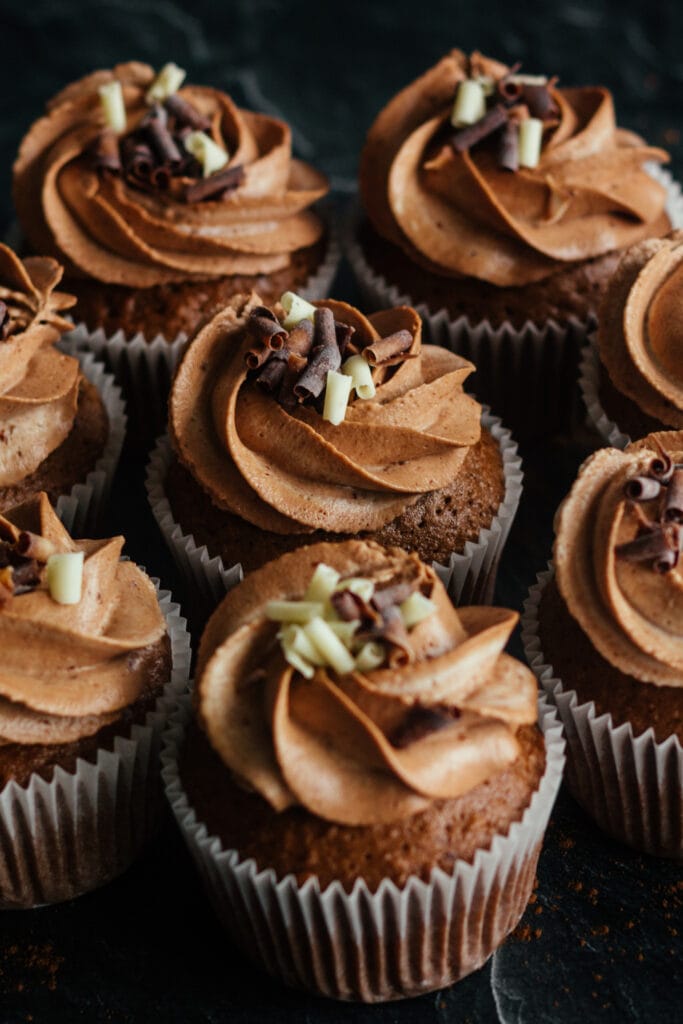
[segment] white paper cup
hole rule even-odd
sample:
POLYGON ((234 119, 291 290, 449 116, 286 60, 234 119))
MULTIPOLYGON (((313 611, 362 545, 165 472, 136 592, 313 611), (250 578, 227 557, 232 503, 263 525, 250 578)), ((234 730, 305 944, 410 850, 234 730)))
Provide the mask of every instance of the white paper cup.
POLYGON ((579 368, 579 387, 585 408, 587 423, 599 436, 606 445, 623 450, 631 441, 631 437, 620 430, 619 426, 605 412, 600 397, 601 366, 595 333, 591 333, 581 353, 579 368))
MULTIPOLYGON (((465 315, 454 319, 446 309, 432 310, 424 303, 415 303, 409 294, 404 294, 370 266, 357 239, 361 213, 359 204, 355 199, 348 214, 344 240, 345 250, 368 307, 376 310, 398 305, 415 306, 423 321, 424 341, 443 346, 472 361, 478 369, 472 383, 477 395, 499 413, 520 436, 537 434, 552 429, 571 427, 578 411, 574 386, 580 351, 595 323, 594 317, 583 320, 573 316, 561 323, 551 319, 540 325, 528 321, 519 329, 507 322, 494 328, 487 320, 473 324, 465 315)), ((673 228, 683 227, 683 202, 680 185, 659 165, 648 165, 648 173, 667 188, 667 209, 673 228)))
MULTIPOLYGON (((79 322, 67 336, 70 344, 78 348, 91 351, 112 371, 123 388, 128 402, 130 415, 137 431, 150 440, 166 429, 167 419, 167 399, 172 379, 187 342, 187 335, 182 332, 170 340, 160 334, 148 339, 141 332, 129 337, 120 330, 108 336, 102 328, 90 332, 85 324, 79 322)), ((326 206, 322 211, 328 230, 327 248, 322 262, 299 293, 310 301, 328 296, 341 259, 341 248, 334 214, 326 206)))
MULTIPOLYGON (((481 530, 477 541, 467 541, 463 552, 451 555, 448 566, 434 562, 434 567, 456 604, 491 603, 493 596, 498 565, 521 499, 523 477, 521 457, 509 430, 484 406, 482 414, 482 426, 489 430, 498 443, 502 454, 506 494, 490 526, 481 530)), ((212 556, 205 546, 198 546, 193 536, 184 532, 181 524, 176 521, 166 493, 165 481, 174 456, 168 436, 164 435, 158 441, 150 456, 147 468, 146 489, 153 514, 191 593, 196 594, 207 609, 212 609, 230 588, 244 578, 241 564, 226 567, 219 556, 212 556)))
POLYGON ((546 767, 541 782, 521 820, 512 824, 507 836, 496 835, 489 850, 478 850, 472 864, 458 860, 450 874, 435 867, 428 883, 411 876, 403 887, 386 878, 374 893, 360 877, 349 895, 338 881, 322 890, 316 877, 299 884, 293 874, 278 879, 272 869, 259 869, 253 859, 241 861, 237 850, 224 849, 219 837, 210 835, 191 807, 178 772, 179 754, 191 712, 190 697, 183 697, 166 730, 161 758, 167 797, 217 914, 236 944, 267 971, 289 985, 339 999, 375 1002, 410 997, 447 986, 480 967, 519 921, 531 892, 544 833, 560 783, 564 762, 564 739, 553 709, 539 699, 540 724, 546 741, 546 767))
POLYGON ((531 587, 522 618, 522 638, 527 659, 545 693, 557 709, 567 737, 567 783, 572 794, 603 831, 624 843, 646 853, 675 858, 683 858, 683 747, 675 735, 657 743, 652 727, 636 738, 630 723, 614 726, 611 714, 597 715, 594 701, 579 704, 576 690, 565 689, 563 682, 555 674, 549 655, 541 646, 538 611, 543 589, 553 576, 551 564, 549 570, 538 575, 536 584, 531 587))
POLYGON ((69 533, 76 536, 83 536, 96 531, 110 492, 112 483, 119 461, 127 424, 126 408, 119 388, 111 374, 107 373, 103 364, 97 360, 93 354, 75 349, 68 343, 60 343, 62 350, 78 358, 84 375, 97 389, 105 406, 109 423, 109 431, 106 444, 94 467, 88 474, 85 480, 74 485, 68 494, 60 495, 55 505, 56 511, 69 533))
POLYGON ((162 731, 167 718, 187 686, 190 666, 190 637, 179 605, 173 602, 169 591, 158 591, 159 604, 166 621, 171 642, 172 675, 143 724, 132 724, 129 734, 116 737, 111 750, 99 749, 95 763, 78 758, 73 772, 56 767, 50 782, 34 773, 25 787, 11 780, 0 791, 0 909, 25 908, 68 900, 98 887, 122 873, 133 862, 155 830, 162 803, 159 779, 159 752, 162 731))

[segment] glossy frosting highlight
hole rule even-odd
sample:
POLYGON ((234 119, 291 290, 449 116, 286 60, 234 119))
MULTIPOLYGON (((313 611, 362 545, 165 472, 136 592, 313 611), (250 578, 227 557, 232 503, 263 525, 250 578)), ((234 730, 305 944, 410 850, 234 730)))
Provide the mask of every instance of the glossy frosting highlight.
POLYGON ((364 206, 376 230, 427 269, 446 276, 471 276, 502 287, 523 285, 543 279, 574 262, 591 259, 628 246, 641 239, 662 234, 670 227, 665 210, 665 190, 642 169, 646 160, 668 161, 666 152, 645 145, 637 136, 617 128, 611 95, 605 88, 590 87, 550 90, 560 112, 557 124, 546 137, 538 166, 513 173, 499 168, 494 149, 486 144, 456 154, 444 139, 457 87, 471 73, 500 77, 509 69, 481 55, 453 50, 430 70, 395 96, 384 108, 369 131, 361 159, 360 184, 364 206))
POLYGON ((456 798, 502 770, 519 756, 516 728, 536 721, 536 685, 528 668, 501 652, 517 620, 516 613, 490 607, 454 609, 437 575, 414 555, 370 543, 351 541, 341 544, 318 544, 287 555, 253 573, 227 596, 209 621, 200 646, 197 692, 198 712, 211 744, 240 782, 260 793, 278 812, 296 804, 323 818, 343 824, 359 825, 402 820, 427 806, 431 800, 456 798), (331 565, 344 576, 361 576, 381 580, 417 579, 429 589, 437 611, 410 631, 412 654, 409 664, 340 676, 329 669, 317 669, 312 680, 305 680, 286 664, 275 636, 277 625, 264 616, 268 600, 301 598, 318 563, 331 565), (398 746, 391 740, 414 713, 446 708, 452 713, 449 723, 398 746))
POLYGON ((151 66, 133 62, 93 73, 66 88, 50 102, 47 115, 36 122, 24 138, 14 168, 14 197, 21 225, 31 245, 39 251, 56 253, 72 270, 104 282, 134 287, 149 287, 170 282, 245 274, 270 273, 289 266, 292 252, 315 244, 323 234, 322 220, 308 208, 329 190, 325 176, 291 156, 291 132, 287 125, 275 118, 238 109, 226 94, 208 87, 186 86, 178 94, 211 120, 213 138, 230 153, 228 167, 243 166, 245 179, 239 189, 220 199, 191 204, 183 200, 184 189, 193 179, 173 178, 169 190, 144 191, 120 177, 95 171, 87 152, 104 123, 97 88, 114 79, 122 84, 129 131, 149 112, 144 97, 155 75, 151 66))
POLYGON ((283 534, 323 529, 340 533, 379 530, 425 493, 440 489, 455 480, 471 446, 479 441, 481 406, 463 391, 463 383, 474 368, 471 363, 442 348, 421 345, 421 322, 415 310, 403 306, 367 317, 346 303, 324 300, 315 305, 329 307, 337 320, 355 327, 354 342, 363 347, 398 330, 409 329, 413 339, 408 358, 399 365, 374 367, 375 399, 353 401, 342 424, 332 427, 314 408, 301 405, 289 412, 248 379, 244 358, 252 343, 244 330, 247 316, 261 302, 255 294, 237 298, 200 331, 187 350, 175 377, 169 405, 169 426, 176 453, 216 504, 261 528, 283 534))

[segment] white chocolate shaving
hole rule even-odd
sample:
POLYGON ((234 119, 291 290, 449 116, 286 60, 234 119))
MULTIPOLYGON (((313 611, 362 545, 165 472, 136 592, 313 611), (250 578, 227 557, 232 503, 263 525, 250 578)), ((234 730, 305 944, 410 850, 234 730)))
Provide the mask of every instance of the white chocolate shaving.
POLYGON ((161 68, 146 94, 146 104, 162 103, 170 96, 178 91, 186 77, 186 71, 171 61, 161 68))
POLYGON ((519 166, 529 168, 535 168, 538 164, 540 159, 543 131, 543 121, 537 118, 530 117, 520 122, 519 126, 518 143, 519 166))
POLYGON ((266 617, 273 621, 293 623, 307 623, 313 617, 322 615, 324 605, 320 602, 275 600, 267 603, 265 610, 266 617))
POLYGON ((369 602, 374 594, 375 585, 373 581, 369 579, 360 577, 350 577, 340 581, 335 588, 336 592, 348 590, 359 596, 364 602, 369 602))
POLYGON ((60 553, 50 555, 47 562, 47 583, 50 596, 55 602, 64 605, 75 605, 81 600, 84 562, 84 552, 80 552, 60 553))
POLYGON ((290 291, 283 293, 280 299, 280 303, 285 311, 286 315, 283 326, 286 330, 290 330, 306 318, 313 323, 316 307, 295 293, 290 291))
POLYGON ((342 373, 330 370, 327 374, 323 413, 322 418, 334 425, 338 425, 344 420, 352 385, 352 378, 342 373))
POLYGON ((451 115, 451 124, 455 127, 462 127, 476 123, 485 115, 486 111, 484 88, 477 80, 468 79, 459 83, 451 115))
POLYGON ((345 361, 341 368, 342 373, 351 377, 352 385, 358 398, 365 400, 373 398, 376 393, 376 389, 372 376, 372 371, 368 362, 360 355, 354 355, 345 361))
POLYGON ((415 591, 399 606, 399 610, 406 628, 410 629, 418 624, 431 615, 436 611, 436 605, 428 598, 418 591, 415 591))
POLYGON ((118 134, 125 132, 127 125, 127 119, 121 84, 117 79, 102 85, 97 89, 108 127, 118 134))
POLYGON ((381 666, 384 662, 386 657, 386 653, 382 644, 375 642, 367 642, 361 649, 357 655, 355 661, 356 669, 362 672, 371 671, 381 666))
POLYGON ((317 566, 304 595, 304 600, 307 601, 324 603, 334 591, 337 584, 340 578, 340 574, 333 568, 321 562, 317 566))
POLYGON ((353 670, 355 663, 352 655, 332 629, 329 624, 320 617, 314 617, 304 627, 306 634, 326 663, 340 674, 345 674, 353 670))
POLYGON ((229 156, 226 150, 214 142, 206 133, 199 131, 191 131, 184 139, 185 148, 197 159, 202 166, 204 179, 222 169, 228 162, 229 156))

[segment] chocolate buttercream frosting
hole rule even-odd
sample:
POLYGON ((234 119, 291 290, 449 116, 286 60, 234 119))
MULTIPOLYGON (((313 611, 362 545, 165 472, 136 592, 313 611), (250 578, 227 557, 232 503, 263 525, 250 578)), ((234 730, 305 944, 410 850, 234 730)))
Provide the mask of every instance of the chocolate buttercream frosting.
POLYGON ((167 102, 160 117, 151 116, 145 95, 155 76, 152 67, 133 62, 91 74, 67 87, 50 102, 47 114, 32 126, 22 143, 14 168, 14 198, 20 222, 30 244, 38 251, 54 253, 74 272, 112 284, 143 288, 177 281, 198 280, 235 275, 267 274, 289 266, 294 251, 314 245, 324 233, 321 219, 308 208, 329 190, 326 177, 292 156, 290 127, 274 117, 238 109, 226 94, 208 87, 186 86, 167 102), (201 126, 229 156, 226 168, 203 180, 200 169, 165 128, 169 117, 181 131, 201 126), (112 80, 121 83, 127 122, 119 153, 106 128, 97 89, 112 80), (221 176, 218 192, 206 184, 221 176))
POLYGON ((545 89, 553 112, 545 121, 539 165, 511 172, 500 164, 501 137, 507 118, 498 121, 498 130, 478 145, 457 149, 451 143, 450 115, 459 83, 481 76, 499 83, 511 69, 476 52, 469 56, 454 49, 439 63, 391 99, 370 129, 361 158, 360 186, 365 208, 378 233, 404 250, 415 262, 441 275, 475 277, 501 287, 518 286, 542 280, 569 265, 624 248, 644 238, 661 235, 671 228, 665 209, 665 190, 642 169, 647 160, 667 161, 669 155, 616 126, 612 98, 607 89, 596 87, 559 89, 551 81, 545 89))
POLYGON ((76 415, 81 374, 78 360, 56 350, 54 343, 73 325, 60 314, 76 302, 72 296, 56 290, 63 273, 62 268, 52 258, 30 257, 22 261, 7 246, 0 244, 0 297, 4 310, 4 335, 0 342, 0 487, 17 484, 31 474, 66 438, 72 429, 76 415))
POLYGON ((668 426, 683 429, 683 356, 681 342, 683 315, 683 231, 676 231, 665 238, 643 241, 626 252, 609 285, 600 310, 598 325, 598 341, 600 357, 614 386, 637 404, 641 410, 668 426))
POLYGON ((325 819, 350 826, 399 821, 425 808, 433 800, 458 797, 503 770, 519 756, 517 727, 536 721, 536 686, 530 670, 502 652, 517 619, 515 612, 487 607, 454 609, 437 575, 414 555, 366 542, 350 541, 340 544, 318 544, 287 555, 253 573, 226 597, 207 625, 200 647, 196 698, 200 720, 214 749, 243 786, 258 791, 278 812, 296 804, 325 819), (360 576, 381 583, 404 581, 430 594, 436 610, 411 630, 409 663, 341 674, 320 666, 311 679, 305 679, 286 662, 276 638, 277 625, 266 617, 266 605, 276 599, 301 599, 318 564, 332 566, 343 578, 360 576))
POLYGON ((683 687, 683 566, 680 560, 683 514, 683 431, 654 433, 621 451, 610 449, 599 450, 585 462, 570 493, 557 513, 554 555, 558 587, 569 610, 598 652, 619 670, 643 682, 672 687, 683 687))
POLYGON ((346 303, 326 299, 315 304, 319 310, 329 310, 340 328, 352 328, 351 342, 358 353, 402 331, 409 334, 409 345, 391 342, 392 358, 371 368, 376 390, 374 399, 354 399, 339 426, 327 422, 296 381, 306 375, 306 358, 293 354, 287 363, 294 365, 292 400, 282 404, 254 378, 247 361, 255 352, 250 315, 262 305, 254 293, 238 297, 199 332, 185 353, 174 380, 169 406, 170 433, 177 456, 218 506, 264 529, 282 534, 299 533, 321 529, 344 534, 379 530, 425 493, 445 487, 456 478, 471 446, 479 442, 481 406, 463 391, 463 383, 474 368, 471 363, 440 347, 422 345, 420 316, 410 307, 401 307, 366 316, 346 303))
POLYGON ((7 577, 9 588, 0 606, 0 744, 63 744, 91 735, 117 718, 121 710, 145 694, 150 661, 166 629, 151 580, 131 561, 119 561, 124 538, 73 541, 60 522, 44 493, 0 517, 0 573, 7 577), (49 554, 84 552, 82 595, 78 604, 62 605, 51 598, 46 579, 46 562, 49 554))

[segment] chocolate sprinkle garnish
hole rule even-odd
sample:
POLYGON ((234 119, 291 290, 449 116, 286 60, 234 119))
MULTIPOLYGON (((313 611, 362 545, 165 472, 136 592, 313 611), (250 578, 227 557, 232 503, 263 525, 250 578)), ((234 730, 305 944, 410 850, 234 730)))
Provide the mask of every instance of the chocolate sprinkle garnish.
POLYGON ((463 153, 500 129, 508 119, 508 112, 502 104, 497 104, 482 118, 477 122, 455 132, 451 137, 449 142, 453 150, 457 153, 463 153))
POLYGON ((663 519, 667 522, 683 523, 683 467, 676 466, 674 470, 667 490, 663 514, 663 519))
POLYGON ((5 302, 0 300, 0 341, 5 341, 10 334, 11 326, 9 311, 5 302))
POLYGON ((209 132, 211 128, 211 121, 206 115, 202 114, 191 104, 177 93, 168 97, 164 102, 164 106, 168 113, 172 114, 180 124, 194 130, 209 132))
POLYGON ((624 490, 626 497, 633 501, 641 501, 643 502, 653 500, 658 497, 662 489, 662 485, 660 481, 651 477, 643 476, 640 476, 629 479, 625 485, 624 490))
POLYGON ((373 343, 364 349, 362 355, 371 366, 382 365, 386 363, 405 352, 412 346, 413 337, 410 331, 403 329, 373 343))
POLYGON ((408 711, 402 724, 388 738, 392 746, 397 749, 402 749, 449 725, 460 717, 460 711, 456 708, 443 706, 427 707, 417 704, 408 711))
POLYGON ((314 320, 314 344, 308 364, 294 388, 294 393, 299 400, 304 401, 310 398, 317 398, 322 392, 325 385, 328 371, 338 371, 341 364, 341 356, 337 345, 333 314, 326 306, 316 309, 314 320))
POLYGON ((498 156, 498 163, 501 168, 515 173, 519 168, 519 142, 518 127, 516 122, 510 119, 503 129, 500 140, 498 156))
POLYGON ((221 198, 227 193, 236 189, 244 182, 246 176, 242 165, 236 165, 217 172, 205 179, 194 183, 186 189, 184 197, 186 202, 192 203, 210 199, 221 198))

